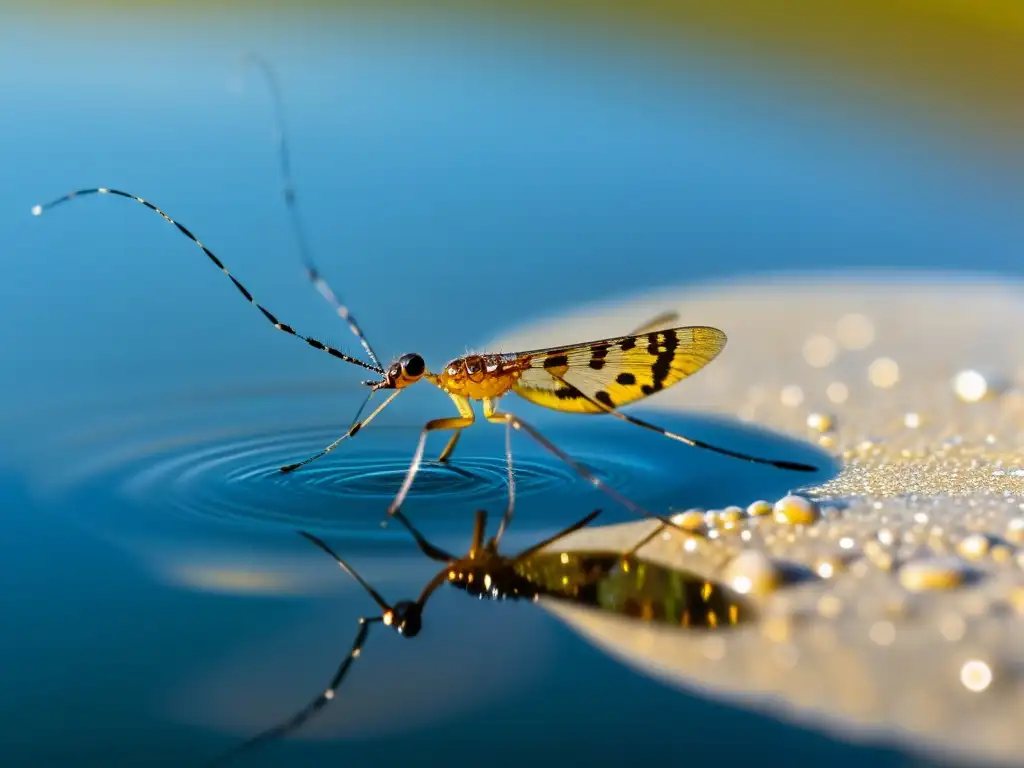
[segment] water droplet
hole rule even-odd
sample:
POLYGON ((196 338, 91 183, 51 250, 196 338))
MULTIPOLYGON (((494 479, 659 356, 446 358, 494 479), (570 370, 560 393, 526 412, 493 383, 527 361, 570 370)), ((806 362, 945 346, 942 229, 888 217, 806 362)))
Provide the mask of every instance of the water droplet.
POLYGON ((807 363, 813 367, 822 368, 826 367, 832 363, 836 356, 837 349, 834 341, 828 337, 821 334, 816 334, 809 337, 805 342, 803 346, 803 355, 807 363))
POLYGON ((881 646, 886 646, 890 645, 894 642, 896 635, 896 626, 890 621, 885 620, 874 623, 869 630, 869 637, 871 641, 881 646))
POLYGON ((982 374, 974 370, 965 370, 957 373, 953 380, 953 388, 958 398, 967 403, 977 402, 985 398, 988 393, 988 383, 982 374))
POLYGON ((835 419, 830 415, 816 412, 812 412, 807 417, 806 423, 809 428, 821 432, 828 432, 835 428, 835 419))
POLYGON ((758 550, 746 550, 737 555, 723 570, 723 576, 725 580, 733 589, 742 594, 766 594, 776 589, 781 582, 781 572, 768 556, 758 550))
POLYGON ((817 504, 807 498, 791 494, 784 497, 776 502, 773 509, 775 522, 794 525, 808 525, 817 521, 820 517, 820 510, 817 504))
POLYGON ((874 386, 881 388, 890 388, 898 382, 900 377, 899 365, 893 359, 886 357, 880 357, 873 361, 868 368, 868 375, 869 379, 874 386))
POLYGON ((765 500, 759 500, 750 504, 747 508, 747 514, 751 517, 759 517, 771 514, 773 510, 773 505, 765 500))
POLYGON ((978 659, 971 659, 964 663, 960 672, 960 680, 964 687, 973 692, 981 692, 987 689, 991 685, 993 678, 992 670, 986 662, 978 659))
POLYGON ((780 395, 780 400, 782 404, 788 407, 797 407, 803 403, 804 395, 802 388, 797 385, 789 385, 782 388, 780 395))
POLYGON ((849 389, 845 383, 838 381, 834 381, 829 384, 826 389, 826 396, 833 404, 842 404, 848 399, 849 393, 849 389))
POLYGON ((899 581, 904 588, 913 591, 925 591, 953 589, 963 584, 967 575, 967 570, 964 563, 957 558, 950 558, 934 557, 908 562, 899 570, 899 581))
POLYGON ((875 337, 874 323, 865 315, 857 313, 850 313, 841 317, 837 323, 836 332, 839 343, 848 349, 857 350, 863 349, 871 345, 875 337))
POLYGON ((978 560, 983 558, 989 553, 992 542, 989 537, 981 533, 972 533, 963 538, 957 546, 957 552, 963 557, 970 560, 978 560))

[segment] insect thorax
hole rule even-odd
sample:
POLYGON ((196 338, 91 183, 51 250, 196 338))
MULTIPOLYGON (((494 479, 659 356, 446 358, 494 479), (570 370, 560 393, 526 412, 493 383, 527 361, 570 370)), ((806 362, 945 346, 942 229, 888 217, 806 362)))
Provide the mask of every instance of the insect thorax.
POLYGON ((530 358, 522 356, 495 354, 471 355, 451 360, 437 376, 437 382, 440 387, 450 394, 477 400, 500 397, 510 391, 525 370, 529 368, 530 358))

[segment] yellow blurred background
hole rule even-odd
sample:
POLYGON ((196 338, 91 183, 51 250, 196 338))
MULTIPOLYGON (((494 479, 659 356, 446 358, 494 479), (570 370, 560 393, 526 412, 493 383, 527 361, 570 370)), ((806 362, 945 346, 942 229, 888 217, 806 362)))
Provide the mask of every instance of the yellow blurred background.
MULTIPOLYGON (((929 110, 979 136, 1017 143, 1024 130, 1024 4, 1014 0, 757 0, 692 1, 636 0, 626 3, 606 1, 526 0, 514 3, 446 1, 430 3, 429 14, 456 13, 461 20, 469 14, 495 18, 545 20, 579 31, 591 27, 614 27, 617 34, 645 35, 653 41, 682 41, 715 47, 738 57, 769 60, 799 69, 811 80, 819 77, 866 92, 859 95, 885 103, 887 99, 929 110)), ((394 0, 372 2, 298 0, 287 4, 262 1, 223 0, 215 4, 193 0, 106 0, 87 2, 53 0, 12 11, 56 25, 78 23, 83 15, 116 14, 121 17, 166 13, 181 22, 183 14, 196 14, 204 24, 231 25, 243 17, 285 14, 292 18, 305 14, 425 12, 423 3, 394 0)))

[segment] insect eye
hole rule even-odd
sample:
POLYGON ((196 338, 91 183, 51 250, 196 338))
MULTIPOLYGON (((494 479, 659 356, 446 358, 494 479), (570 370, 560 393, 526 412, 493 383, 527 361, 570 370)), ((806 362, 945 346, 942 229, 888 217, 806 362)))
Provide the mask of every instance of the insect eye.
POLYGON ((401 358, 401 365, 402 369, 407 376, 415 378, 421 376, 425 370, 425 363, 422 357, 417 354, 410 354, 401 358))

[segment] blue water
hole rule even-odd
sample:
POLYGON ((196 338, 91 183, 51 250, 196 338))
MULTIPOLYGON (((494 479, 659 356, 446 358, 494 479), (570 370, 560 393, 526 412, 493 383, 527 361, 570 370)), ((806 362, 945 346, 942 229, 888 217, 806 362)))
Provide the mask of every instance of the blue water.
MULTIPOLYGON (((399 528, 378 526, 425 419, 452 414, 448 399, 424 386, 402 396, 372 427, 308 470, 282 477, 273 468, 312 453, 344 431, 361 396, 363 373, 272 331, 190 244, 156 216, 127 200, 91 197, 34 219, 30 206, 82 186, 116 186, 149 198, 198 234, 280 319, 354 354, 357 344, 302 278, 280 196, 269 103, 257 80, 242 78, 241 57, 254 49, 277 64, 284 88, 299 201, 320 266, 355 311, 382 357, 418 350, 434 368, 513 325, 578 304, 662 286, 810 268, 867 267, 968 268, 1018 275, 1024 186, 1009 168, 964 148, 918 114, 873 112, 850 93, 779 85, 766 71, 696 50, 669 55, 573 39, 558 46, 525 30, 328 20, 226 24, 88 22, 56 29, 13 18, 0 57, 3 246, 0 506, 3 510, 0 759, 4 765, 195 765, 293 712, 324 686, 371 602, 322 555, 292 533, 300 525, 324 536, 391 600, 415 596, 433 570, 399 528), (259 584, 210 586, 209 569, 261 574, 259 584)), ((671 688, 623 667, 531 604, 484 604, 445 590, 432 600, 424 633, 410 643, 383 631, 373 636, 334 704, 296 738, 255 751, 242 765, 472 764, 482 750, 495 765, 519 765, 542 754, 582 763, 681 761, 701 763, 785 754, 789 762, 903 763, 900 753, 852 746, 671 688)), ((562 416, 515 401, 517 411, 625 493, 651 509, 736 503, 779 495, 806 478, 702 454, 610 420, 562 416)), ((466 547, 474 508, 503 509, 502 430, 485 424, 466 432, 455 458, 475 479, 428 466, 405 509, 443 547, 466 547)), ((525 547, 601 505, 608 522, 632 518, 518 435, 521 494, 508 548, 525 547)), ((811 448, 695 414, 661 422, 730 447, 806 460, 820 458, 811 448)))

